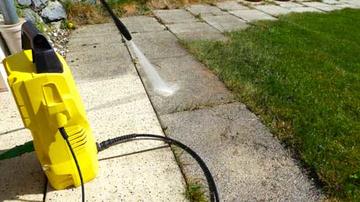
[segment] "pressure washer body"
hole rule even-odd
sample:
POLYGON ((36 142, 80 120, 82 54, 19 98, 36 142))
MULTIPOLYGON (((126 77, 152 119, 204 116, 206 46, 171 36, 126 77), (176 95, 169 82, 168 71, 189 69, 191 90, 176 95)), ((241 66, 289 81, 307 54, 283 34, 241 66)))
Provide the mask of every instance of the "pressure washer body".
POLYGON ((36 154, 47 177, 53 188, 58 189, 63 189, 73 185, 80 186, 79 174, 70 151, 58 129, 62 127, 66 130, 68 137, 70 143, 78 160, 84 182, 89 181, 96 177, 98 170, 97 150, 95 140, 92 133, 81 98, 78 92, 71 72, 63 57, 57 54, 43 35, 29 22, 25 22, 22 28, 22 37, 23 51, 8 57, 3 61, 8 75, 8 82, 14 97, 25 127, 30 129, 33 139, 36 154))

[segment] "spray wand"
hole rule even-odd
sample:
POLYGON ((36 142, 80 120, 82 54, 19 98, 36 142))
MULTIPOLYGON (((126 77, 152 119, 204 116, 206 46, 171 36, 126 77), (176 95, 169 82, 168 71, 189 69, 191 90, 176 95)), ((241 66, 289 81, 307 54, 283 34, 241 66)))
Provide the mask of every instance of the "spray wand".
MULTIPOLYGON (((138 60, 143 69, 146 76, 154 90, 156 92, 161 95, 165 96, 169 96, 174 94, 178 89, 179 88, 175 85, 170 86, 162 79, 154 67, 146 57, 135 44, 132 39, 132 37, 125 25, 124 25, 114 13, 105 0, 100 0, 100 1, 109 13, 113 20, 120 33, 122 34, 129 43, 137 57, 138 60)), ((139 73, 140 79, 141 77, 139 73)))
POLYGON ((132 37, 130 33, 126 27, 118 18, 114 13, 105 0, 100 0, 100 1, 109 13, 114 22, 116 26, 120 32, 127 40, 127 41, 131 41, 132 39, 132 37))

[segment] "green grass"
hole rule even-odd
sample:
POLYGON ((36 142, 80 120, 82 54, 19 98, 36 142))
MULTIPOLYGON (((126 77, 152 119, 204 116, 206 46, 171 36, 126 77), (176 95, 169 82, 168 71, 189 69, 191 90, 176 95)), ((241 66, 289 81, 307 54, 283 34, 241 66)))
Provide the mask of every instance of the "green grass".
POLYGON ((194 181, 190 182, 188 182, 185 194, 185 197, 191 202, 208 202, 208 200, 205 194, 203 183, 194 181))
POLYGON ((196 41, 184 44, 203 62, 218 75, 240 100, 246 104, 253 112, 260 116, 263 121, 272 131, 277 136, 297 153, 308 168, 315 172, 324 185, 324 189, 330 196, 342 200, 360 201, 360 11, 347 9, 326 14, 297 14, 281 17, 277 22, 260 22, 244 31, 229 33, 230 40, 226 42, 196 41))

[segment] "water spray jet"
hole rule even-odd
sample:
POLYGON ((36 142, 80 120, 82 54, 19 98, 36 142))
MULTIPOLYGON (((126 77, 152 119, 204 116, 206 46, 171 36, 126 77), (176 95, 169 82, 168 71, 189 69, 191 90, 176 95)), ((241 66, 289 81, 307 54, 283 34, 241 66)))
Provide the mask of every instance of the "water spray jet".
POLYGON ((130 46, 135 54, 140 65, 142 67, 145 74, 154 91, 159 94, 163 96, 170 96, 174 94, 178 89, 178 85, 170 85, 164 81, 151 63, 137 46, 132 39, 132 37, 130 33, 126 27, 118 18, 114 13, 105 0, 100 0, 100 1, 109 13, 113 20, 116 26, 119 31, 124 37, 128 42, 130 46))

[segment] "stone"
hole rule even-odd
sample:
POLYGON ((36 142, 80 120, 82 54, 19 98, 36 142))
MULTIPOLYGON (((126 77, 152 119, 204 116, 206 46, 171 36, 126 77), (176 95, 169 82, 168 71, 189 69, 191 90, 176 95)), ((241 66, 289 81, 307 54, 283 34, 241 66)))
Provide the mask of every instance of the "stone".
POLYGON ((281 7, 276 5, 261 5, 254 7, 257 9, 273 16, 277 16, 286 14, 290 13, 290 10, 286 8, 281 7))
POLYGON ((192 5, 186 8, 186 10, 190 11, 192 14, 197 15, 202 15, 200 16, 209 15, 222 15, 226 13, 222 11, 218 8, 214 6, 198 4, 199 5, 192 5))
MULTIPOLYGON (((96 0, 71 0, 69 1, 76 2, 87 2, 85 3, 95 4, 96 2, 96 0)), ((63 1, 63 2, 68 0, 61 0, 59 1, 63 1)))
POLYGON ((244 29, 248 27, 248 23, 247 25, 246 22, 234 16, 227 14, 229 15, 213 16, 206 16, 202 17, 202 19, 215 28, 222 32, 228 32, 237 30, 244 29))
POLYGON ((49 2, 48 6, 44 8, 41 12, 41 15, 47 22, 51 22, 61 20, 66 18, 66 12, 62 5, 62 4, 57 1, 53 2, 49 2))
POLYGON ((75 0, 78 2, 84 2, 92 4, 96 4, 96 0, 75 0))
POLYGON ((342 8, 335 5, 331 5, 319 2, 302 2, 302 4, 308 6, 308 7, 312 7, 323 11, 327 12, 335 10, 338 10, 342 8))
POLYGON ((43 20, 36 12, 29 8, 23 10, 23 14, 26 21, 30 21, 34 24, 41 23, 43 23, 43 20))
MULTIPOLYGON (((50 24, 52 28, 56 30, 60 30, 63 25, 63 22, 61 21, 53 21, 55 22, 51 22, 50 24)), ((56 33, 57 32, 53 33, 56 34, 56 33)))
POLYGON ((17 0, 18 4, 22 6, 26 6, 26 7, 31 5, 32 1, 30 0, 17 0))
POLYGON ((156 17, 162 22, 165 24, 179 23, 186 22, 195 21, 199 21, 195 17, 188 12, 182 9, 172 9, 170 10, 154 10, 153 12, 156 17))
POLYGON ((228 11, 234 15, 239 17, 244 20, 248 22, 252 22, 260 20, 275 20, 277 19, 267 14, 257 10, 238 10, 234 11, 228 11))
POLYGON ((35 10, 40 10, 44 8, 47 4, 48 2, 48 0, 32 0, 32 4, 35 10))
POLYGON ((249 7, 242 5, 235 1, 224 1, 226 2, 222 2, 216 3, 216 6, 223 10, 243 10, 250 9, 249 7))

